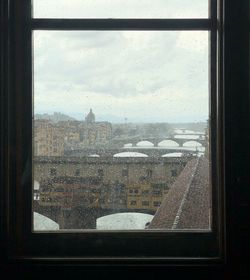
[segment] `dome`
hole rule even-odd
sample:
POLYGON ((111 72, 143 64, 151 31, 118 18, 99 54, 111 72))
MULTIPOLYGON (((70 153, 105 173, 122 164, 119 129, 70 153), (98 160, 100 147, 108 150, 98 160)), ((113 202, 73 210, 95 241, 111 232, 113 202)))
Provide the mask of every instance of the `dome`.
POLYGON ((85 116, 85 121, 88 123, 94 123, 95 121, 95 115, 92 111, 92 109, 90 109, 90 111, 86 117, 85 116))
POLYGON ((158 143, 158 147, 179 147, 179 144, 176 142, 172 140, 164 140, 158 143))
POLYGON ((139 147, 153 147, 154 145, 152 142, 148 141, 141 141, 137 143, 136 146, 139 147))
POLYGON ((134 152, 120 152, 122 153, 118 153, 113 156, 114 157, 148 157, 148 155, 142 153, 134 152))

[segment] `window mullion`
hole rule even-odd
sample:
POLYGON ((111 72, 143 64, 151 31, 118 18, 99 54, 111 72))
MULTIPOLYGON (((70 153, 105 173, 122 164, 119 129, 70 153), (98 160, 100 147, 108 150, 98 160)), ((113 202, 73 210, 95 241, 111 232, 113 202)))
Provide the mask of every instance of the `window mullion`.
POLYGON ((212 27, 212 19, 31 19, 31 29, 52 30, 210 30, 212 27))

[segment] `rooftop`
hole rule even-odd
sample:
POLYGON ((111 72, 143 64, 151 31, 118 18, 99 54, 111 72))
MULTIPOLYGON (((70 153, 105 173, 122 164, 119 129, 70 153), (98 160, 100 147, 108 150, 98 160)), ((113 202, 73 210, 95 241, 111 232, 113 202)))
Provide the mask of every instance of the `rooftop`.
POLYGON ((196 158, 189 161, 179 176, 173 184, 163 200, 161 205, 158 209, 148 228, 151 229, 210 229, 210 197, 208 160, 204 157, 199 158, 196 158))

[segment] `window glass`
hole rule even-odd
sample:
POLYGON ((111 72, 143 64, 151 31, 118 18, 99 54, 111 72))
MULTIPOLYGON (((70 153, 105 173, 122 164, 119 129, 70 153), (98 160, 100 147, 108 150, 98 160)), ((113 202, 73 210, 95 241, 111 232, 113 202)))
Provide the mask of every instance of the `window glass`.
POLYGON ((208 18, 208 0, 129 0, 57 0, 33 0, 33 7, 34 17, 39 18, 208 18))
POLYGON ((209 129, 208 42, 208 31, 33 31, 34 58, 34 91, 33 158, 34 178, 36 182, 36 195, 33 204, 33 211, 44 217, 43 224, 48 224, 47 230, 70 229, 143 229, 210 229, 210 201, 208 133, 209 129), (112 224, 115 215, 121 214, 123 223, 112 224), (107 216, 98 228, 97 219, 107 216), (146 215, 141 221, 142 213, 146 215))

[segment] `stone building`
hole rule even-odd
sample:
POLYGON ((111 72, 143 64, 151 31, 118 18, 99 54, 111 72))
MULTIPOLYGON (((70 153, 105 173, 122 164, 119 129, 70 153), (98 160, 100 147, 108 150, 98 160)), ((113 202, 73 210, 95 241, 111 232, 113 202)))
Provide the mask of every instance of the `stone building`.
POLYGON ((40 183, 40 199, 39 204, 42 206, 57 206, 70 208, 79 206, 84 207, 108 209, 147 210, 154 211, 160 206, 162 199, 168 191, 169 187, 184 168, 188 160, 187 158, 160 158, 156 159, 148 158, 74 158, 60 157, 62 158, 36 157, 34 163, 34 179, 40 183))
POLYGON ((80 129, 80 141, 83 145, 85 147, 100 145, 104 145, 109 144, 110 141, 112 137, 112 127, 111 123, 107 122, 96 122, 95 119, 95 115, 92 110, 91 108, 90 111, 85 118, 85 122, 82 123, 82 125, 80 129))
POLYGON ((34 123, 34 155, 37 156, 62 156, 64 153, 64 130, 63 128, 59 126, 55 126, 47 120, 35 120, 34 123))
POLYGON ((90 111, 86 117, 84 121, 72 121, 74 120, 53 122, 49 120, 41 119, 34 121, 34 156, 63 156, 65 153, 65 151, 77 149, 83 150, 88 147, 103 146, 109 144, 112 136, 112 127, 111 123, 107 122, 95 122, 95 116, 91 108, 90 111))

